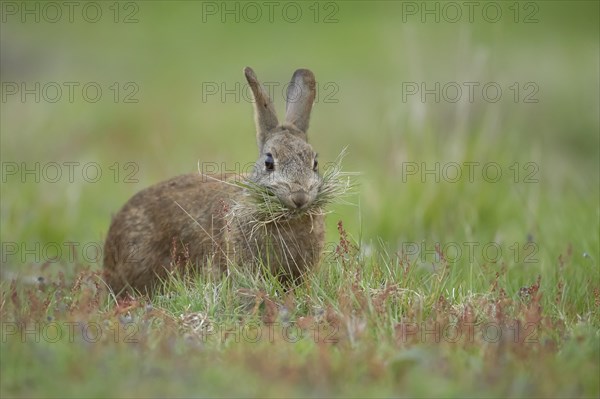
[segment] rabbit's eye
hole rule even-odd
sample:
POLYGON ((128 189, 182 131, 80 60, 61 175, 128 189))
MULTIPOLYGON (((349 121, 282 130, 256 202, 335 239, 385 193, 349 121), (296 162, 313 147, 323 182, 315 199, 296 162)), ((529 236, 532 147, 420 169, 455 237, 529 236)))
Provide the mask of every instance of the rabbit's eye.
POLYGON ((318 167, 318 161, 319 160, 315 159, 313 165, 313 170, 316 171, 317 171, 318 167))
POLYGON ((265 166, 267 171, 273 171, 274 169, 274 160, 271 153, 267 153, 266 156, 265 162, 265 166))

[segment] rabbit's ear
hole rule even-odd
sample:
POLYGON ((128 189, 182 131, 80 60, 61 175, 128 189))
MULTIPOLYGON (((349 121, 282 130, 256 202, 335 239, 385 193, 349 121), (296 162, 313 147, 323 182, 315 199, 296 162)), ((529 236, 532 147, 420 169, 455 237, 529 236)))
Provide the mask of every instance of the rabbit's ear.
POLYGON ((299 69, 294 72, 287 90, 286 107, 286 123, 291 124, 303 132, 307 132, 312 107, 316 94, 316 88, 315 78, 312 72, 307 69, 299 69))
POLYGON ((278 126, 278 122, 275 110, 272 102, 268 94, 257 78, 254 72, 250 67, 245 67, 244 71, 246 78, 253 93, 254 99, 255 121, 257 133, 257 142, 260 150, 265 142, 268 132, 278 126))

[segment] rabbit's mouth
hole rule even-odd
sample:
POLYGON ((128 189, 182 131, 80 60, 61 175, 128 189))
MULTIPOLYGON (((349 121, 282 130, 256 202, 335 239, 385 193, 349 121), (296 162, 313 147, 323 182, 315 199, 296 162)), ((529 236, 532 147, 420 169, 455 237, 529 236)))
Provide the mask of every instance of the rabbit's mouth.
MULTIPOLYGON (((311 211, 313 207, 313 201, 307 192, 301 191, 303 192, 296 192, 283 196, 274 195, 262 199, 269 202, 263 204, 274 212, 265 215, 269 216, 278 214, 278 219, 287 219, 288 220, 300 217, 311 211)), ((270 217, 266 217, 267 221, 270 217)))
POLYGON ((309 207, 312 201, 309 195, 306 191, 302 190, 298 190, 290 194, 282 201, 289 210, 293 212, 301 212, 309 207))
POLYGON ((300 190, 290 193, 283 194, 277 193, 275 189, 268 187, 263 187, 258 191, 251 192, 257 201, 261 202, 269 209, 278 213, 284 213, 286 218, 295 218, 305 213, 310 209, 313 202, 313 199, 309 193, 304 190, 300 190))
POLYGON ((309 213, 316 213, 313 200, 307 192, 301 190, 285 195, 280 195, 272 188, 260 185, 250 181, 244 181, 237 184, 243 187, 246 194, 246 200, 235 202, 231 209, 230 216, 241 218, 241 220, 246 220, 250 223, 268 223, 295 219, 303 216, 309 213))

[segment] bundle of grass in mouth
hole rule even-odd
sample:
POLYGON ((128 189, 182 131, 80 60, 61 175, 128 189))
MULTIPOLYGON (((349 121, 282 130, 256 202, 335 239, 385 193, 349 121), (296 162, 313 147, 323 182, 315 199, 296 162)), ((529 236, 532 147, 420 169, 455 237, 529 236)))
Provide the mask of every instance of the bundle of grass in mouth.
POLYGON ((300 209, 292 209, 288 207, 267 187, 256 184, 247 176, 237 180, 233 184, 243 189, 245 194, 244 200, 233 202, 227 216, 229 220, 238 219, 250 224, 252 233, 259 228, 272 223, 283 222, 298 218, 306 215, 310 216, 323 215, 327 214, 326 207, 331 204, 338 203, 351 204, 345 199, 355 191, 357 172, 346 172, 342 171, 341 163, 347 152, 345 148, 338 156, 334 162, 328 165, 322 176, 317 195, 310 205, 306 208, 300 209))

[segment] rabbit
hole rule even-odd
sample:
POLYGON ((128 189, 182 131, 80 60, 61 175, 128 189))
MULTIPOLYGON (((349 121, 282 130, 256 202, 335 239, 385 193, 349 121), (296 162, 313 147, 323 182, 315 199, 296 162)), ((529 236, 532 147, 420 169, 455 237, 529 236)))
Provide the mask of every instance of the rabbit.
POLYGON ((314 268, 320 261, 324 246, 324 212, 315 211, 313 205, 324 180, 318 171, 317 155, 307 140, 310 115, 316 93, 314 74, 308 69, 296 69, 287 90, 285 122, 280 124, 271 99, 251 68, 246 66, 244 73, 253 94, 258 157, 247 181, 273 196, 283 208, 289 210, 288 216, 272 220, 257 221, 252 209, 256 204, 247 186, 235 184, 235 179, 240 179, 240 175, 208 176, 197 173, 178 176, 147 188, 134 195, 113 218, 104 244, 103 275, 106 283, 116 295, 128 292, 151 294, 160 286, 159 282, 183 261, 199 269, 208 265, 223 272, 232 262, 243 267, 265 267, 285 282, 294 282, 306 271, 314 268), (240 207, 251 212, 232 212, 240 207))

